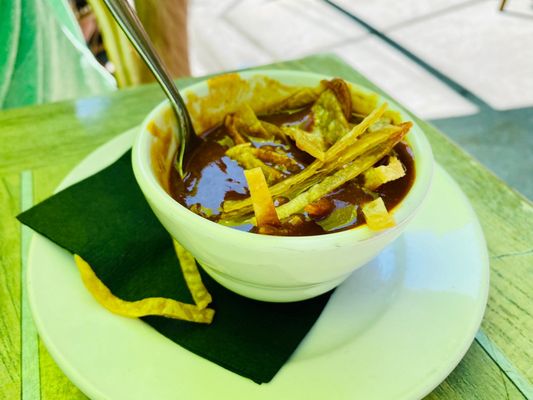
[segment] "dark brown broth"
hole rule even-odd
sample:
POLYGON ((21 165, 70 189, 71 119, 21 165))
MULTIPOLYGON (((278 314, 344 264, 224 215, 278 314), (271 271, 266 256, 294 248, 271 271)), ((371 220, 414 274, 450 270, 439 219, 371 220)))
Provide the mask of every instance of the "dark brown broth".
MULTIPOLYGON (((243 169, 238 163, 224 154, 229 147, 223 143, 228 133, 223 125, 202 134, 203 140, 197 141, 191 146, 185 164, 185 176, 183 181, 173 168, 169 180, 170 195, 181 204, 206 218, 215 221, 219 220, 222 203, 226 200, 238 200, 248 197, 249 193, 243 169)), ((313 218, 305 212, 298 216, 304 222, 296 226, 289 226, 284 230, 276 229, 276 235, 304 236, 322 234, 350 229, 365 223, 359 205, 372 200, 373 196, 361 189, 362 176, 354 181, 348 182, 325 197, 334 203, 334 210, 350 206, 355 208, 355 217, 326 231, 319 224, 323 218, 313 218)), ((413 156, 410 148, 402 141, 393 148, 398 157, 406 168, 406 176, 381 186, 373 192, 382 197, 386 206, 389 211, 401 202, 413 184, 415 173, 413 156)), ((309 108, 292 113, 284 113, 260 117, 261 119, 277 125, 286 124, 310 124, 309 108)), ((275 146, 282 146, 289 156, 296 160, 301 171, 315 159, 292 144, 287 145, 271 142, 253 142, 254 147, 275 146)), ((243 231, 257 232, 257 227, 250 224, 233 227, 243 231)), ((386 157, 375 165, 386 162, 386 157)))

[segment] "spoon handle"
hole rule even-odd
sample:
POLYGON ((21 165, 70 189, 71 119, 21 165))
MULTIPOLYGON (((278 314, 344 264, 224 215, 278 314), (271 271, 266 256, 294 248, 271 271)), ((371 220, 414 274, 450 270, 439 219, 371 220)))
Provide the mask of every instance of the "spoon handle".
POLYGON ((128 0, 103 0, 118 24, 147 65, 166 94, 176 114, 178 125, 178 133, 180 141, 179 151, 178 168, 180 175, 183 176, 182 165, 186 144, 190 138, 189 135, 194 134, 193 127, 184 102, 169 73, 163 62, 159 56, 135 12, 128 2, 128 0))

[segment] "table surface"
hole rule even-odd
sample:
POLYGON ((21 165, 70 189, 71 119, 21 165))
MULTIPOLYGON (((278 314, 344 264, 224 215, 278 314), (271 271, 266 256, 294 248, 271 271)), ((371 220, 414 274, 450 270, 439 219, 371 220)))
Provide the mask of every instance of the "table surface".
MULTIPOLYGON (((82 159, 96 148, 120 133, 140 123, 149 110, 163 99, 162 92, 153 84, 115 92, 109 95, 0 112, 0 310, 0 398, 57 399, 77 399, 86 398, 64 375, 47 352, 35 329, 27 302, 25 275, 31 230, 19 224, 15 217, 19 212, 48 197, 69 171, 82 159)), ((465 357, 447 379, 429 395, 427 399, 533 399, 533 208, 531 203, 496 177, 432 126, 415 118, 427 134, 437 160, 458 183, 470 200, 478 216, 486 238, 490 258, 491 280, 488 305, 481 327, 465 357)), ((268 68, 307 70, 336 76, 380 90, 336 56, 318 55, 303 59, 275 64, 268 68)), ((177 81, 182 88, 195 80, 191 78, 177 81)))

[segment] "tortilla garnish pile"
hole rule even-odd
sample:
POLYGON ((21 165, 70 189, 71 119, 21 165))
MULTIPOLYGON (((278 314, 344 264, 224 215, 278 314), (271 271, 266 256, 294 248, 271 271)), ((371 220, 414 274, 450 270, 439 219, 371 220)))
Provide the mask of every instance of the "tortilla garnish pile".
MULTIPOLYGON (((209 209, 199 202, 188 208, 200 215, 228 226, 237 226, 250 223, 258 227, 254 232, 283 235, 304 220, 317 223, 324 229, 328 227, 335 231, 336 225, 346 225, 341 216, 354 219, 358 209, 368 211, 361 213, 371 230, 381 230, 394 226, 394 220, 384 202, 374 202, 381 196, 376 190, 386 183, 405 177, 405 167, 395 153, 395 147, 407 134, 412 126, 412 122, 402 122, 399 113, 389 109, 387 103, 379 104, 371 94, 363 93, 340 78, 329 81, 322 81, 318 87, 297 89, 291 96, 256 113, 250 104, 244 103, 222 119, 228 135, 222 144, 226 148, 225 155, 236 162, 244 171, 250 196, 236 200, 230 197, 222 202, 219 209, 209 209), (356 205, 355 211, 350 206, 341 211, 329 206, 323 200, 345 184, 357 185, 367 194, 364 203, 356 205), (273 124, 267 121, 269 115, 277 115, 281 110, 287 115, 295 113, 307 113, 303 121, 273 124), (312 162, 301 167, 291 155, 291 149, 295 147, 312 157, 312 162), (323 224, 324 219, 329 219, 329 223, 323 224)), ((191 194, 196 194, 197 186, 190 186, 191 194)), ((196 170, 190 174, 195 177, 202 174, 196 170)))

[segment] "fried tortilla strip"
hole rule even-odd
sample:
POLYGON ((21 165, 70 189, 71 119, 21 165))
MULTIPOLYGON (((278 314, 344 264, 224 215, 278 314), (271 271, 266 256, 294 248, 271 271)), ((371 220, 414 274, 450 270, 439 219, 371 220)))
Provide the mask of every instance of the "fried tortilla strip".
POLYGON ((363 91, 353 84, 347 83, 351 95, 352 111, 359 114, 368 115, 373 110, 377 107, 378 99, 378 95, 375 93, 368 93, 363 91))
POLYGON ((393 110, 389 109, 382 115, 386 118, 390 120, 393 125, 398 125, 402 123, 402 118, 400 112, 393 110))
POLYGON ((330 231, 334 229, 342 227, 352 223, 357 217, 357 206, 353 204, 350 204, 346 206, 341 208, 337 208, 332 212, 325 218, 317 222, 325 231, 330 231))
POLYGON ((405 172, 404 167, 400 160, 396 157, 390 157, 388 164, 368 169, 364 174, 365 181, 364 185, 366 189, 372 190, 376 189, 383 184, 400 178, 405 176, 405 172))
POLYGON ((241 126, 247 136, 252 136, 258 138, 268 139, 271 138, 268 132, 265 128, 261 122, 257 117, 255 113, 249 104, 243 104, 237 111, 235 115, 241 126))
POLYGON ((266 139, 270 137, 269 132, 264 127, 262 123, 257 118, 254 112, 248 104, 243 104, 235 113, 226 115, 224 122, 229 134, 232 138, 236 145, 246 143, 249 136, 266 139))
POLYGON ((349 125, 343 111, 343 108, 333 90, 327 88, 318 98, 311 108, 311 112, 313 116, 313 127, 311 133, 317 136, 321 136, 324 143, 324 147, 329 147, 349 131, 349 125))
POLYGON ((283 110, 292 110, 304 107, 305 106, 316 101, 320 94, 324 91, 325 87, 321 84, 314 88, 303 88, 299 90, 279 103, 269 109, 269 113, 274 113, 283 110))
POLYGON ((283 132, 275 125, 258 119, 255 113, 249 104, 244 104, 234 113, 227 115, 225 119, 225 125, 230 136, 232 137, 236 144, 241 144, 247 142, 250 137, 252 137, 265 140, 278 138, 285 142, 287 139, 283 132))
MULTIPOLYGON (((352 112, 358 115, 364 116, 368 115, 371 111, 377 107, 378 101, 378 95, 375 93, 368 93, 364 92, 350 83, 346 83, 349 89, 351 94, 352 106, 352 112)), ((383 115, 391 121, 393 125, 399 125, 402 121, 401 114, 397 111, 388 109, 383 115)))
POLYGON ((271 195, 261 168, 255 168, 250 170, 245 170, 244 174, 247 181, 253 203, 253 207, 257 224, 259 227, 267 225, 276 226, 280 226, 280 221, 276 212, 271 195))
MULTIPOLYGON (((394 137, 403 137, 408 131, 412 125, 409 121, 399 127, 393 126, 388 126, 380 132, 364 133, 366 128, 379 118, 386 108, 386 103, 379 108, 375 110, 358 125, 342 138, 342 142, 344 147, 340 147, 335 144, 325 154, 326 163, 317 160, 311 164, 299 173, 291 176, 272 186, 270 190, 273 196, 277 196, 281 195, 285 196, 292 195, 305 190, 330 172, 352 161, 360 155, 378 145, 394 137)), ((249 201, 248 199, 231 202, 224 202, 223 206, 224 212, 231 212, 238 209, 237 204, 249 201)), ((249 212, 251 206, 251 202, 242 206, 249 212)))
POLYGON ((281 180, 285 176, 280 171, 266 164, 257 157, 254 153, 254 149, 249 142, 229 148, 225 154, 234 160, 245 169, 261 168, 269 184, 271 184, 281 180))
POLYGON ((136 301, 126 301, 114 296, 111 292, 96 275, 88 263, 82 259, 79 255, 73 255, 83 282, 85 286, 95 299, 99 303, 109 311, 119 315, 136 318, 151 315, 208 324, 212 322, 214 315, 214 310, 207 308, 200 309, 197 305, 183 303, 172 299, 156 297, 148 298, 136 301))
POLYGON ((333 91, 338 100, 338 101, 341 106, 344 115, 347 121, 350 117, 352 112, 352 102, 351 93, 349 88, 347 84, 343 79, 335 78, 330 81, 321 81, 322 85, 329 89, 333 91))
POLYGON ((360 123, 366 116, 366 115, 361 114, 353 112, 352 111, 351 117, 348 119, 357 121, 358 122, 354 124, 356 124, 360 123))
POLYGON ((391 215, 389 214, 381 197, 380 197, 362 206, 362 211, 365 217, 366 222, 369 228, 376 231, 381 230, 392 227, 396 224, 395 223, 391 215))
POLYGON ((288 143, 288 141, 287 137, 283 131, 277 126, 274 124, 261 120, 260 121, 260 122, 262 126, 267 133, 268 134, 268 138, 276 138, 280 139, 283 143, 288 143))
POLYGON ((386 126, 392 125, 392 122, 390 118, 382 117, 381 117, 373 124, 368 128, 368 132, 373 132, 378 131, 382 129, 386 126))
POLYGON ((188 288, 195 303, 199 309, 205 309, 212 301, 212 297, 205 287, 203 283, 197 267, 196 262, 192 254, 182 247, 180 243, 173 239, 174 248, 178 257, 183 275, 188 288))
POLYGON ((303 130, 296 127, 282 127, 282 131, 288 136, 293 139, 297 147, 301 150, 306 152, 320 161, 324 161, 326 146, 322 133, 318 130, 316 130, 313 132, 307 132, 303 130))
POLYGON ((227 130, 229 135, 233 140, 236 145, 247 143, 247 141, 239 131, 239 122, 237 118, 234 114, 227 114, 224 120, 224 124, 227 130))
POLYGON ((328 161, 335 160, 339 155, 342 152, 347 148, 373 124, 383 115, 387 108, 387 103, 384 103, 379 107, 375 109, 359 124, 350 130, 347 134, 343 136, 336 142, 330 147, 326 153, 326 160, 328 161))
POLYGON ((233 146, 226 151, 226 155, 233 159, 246 169, 251 169, 257 167, 261 167, 266 176, 269 183, 271 183, 281 179, 283 176, 280 171, 299 171, 301 168, 297 161, 287 155, 283 150, 279 149, 272 150, 260 147, 258 148, 252 146, 250 142, 242 145, 233 146), (274 166, 265 165, 265 163, 269 163, 274 166))
MULTIPOLYGON (((313 117, 313 126, 310 132, 305 131, 295 126, 282 127, 283 133, 293 139, 297 147, 319 160, 324 161, 324 155, 327 148, 345 134, 349 129, 349 125, 344 113, 343 106, 340 102, 334 90, 328 86, 328 89, 322 92, 311 108, 311 113, 313 117)), ((342 92, 341 85, 327 81, 323 81, 322 85, 329 85, 342 92)), ((349 97, 344 101, 351 101, 349 97)))

